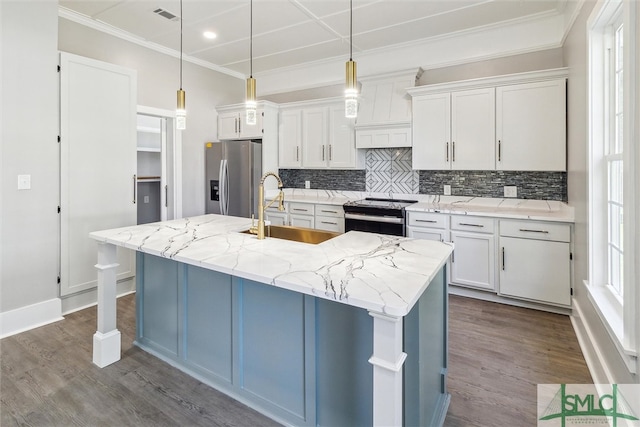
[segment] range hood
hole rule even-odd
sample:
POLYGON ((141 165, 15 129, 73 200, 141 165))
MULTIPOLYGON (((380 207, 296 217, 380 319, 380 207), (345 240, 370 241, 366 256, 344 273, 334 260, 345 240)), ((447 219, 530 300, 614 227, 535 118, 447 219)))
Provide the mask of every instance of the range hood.
POLYGON ((360 104, 356 126, 356 148, 384 148, 407 147, 412 147, 411 134, 411 98, 407 93, 406 89, 414 86, 424 70, 420 68, 361 78, 360 104))

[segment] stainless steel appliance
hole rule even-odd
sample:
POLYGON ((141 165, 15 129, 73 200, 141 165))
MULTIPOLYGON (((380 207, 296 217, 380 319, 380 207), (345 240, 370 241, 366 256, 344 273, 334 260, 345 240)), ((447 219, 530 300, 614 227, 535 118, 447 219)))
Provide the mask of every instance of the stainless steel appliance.
POLYGON ((259 183, 262 173, 262 146, 260 141, 240 141, 207 142, 205 146, 205 187, 206 197, 205 212, 217 214, 246 217, 250 217, 252 213, 257 213, 259 183))
POLYGON ((363 200, 348 202, 343 205, 345 216, 345 231, 349 231, 353 230, 400 236, 405 236, 405 207, 418 202, 411 200, 388 199, 372 198, 367 198, 363 200))

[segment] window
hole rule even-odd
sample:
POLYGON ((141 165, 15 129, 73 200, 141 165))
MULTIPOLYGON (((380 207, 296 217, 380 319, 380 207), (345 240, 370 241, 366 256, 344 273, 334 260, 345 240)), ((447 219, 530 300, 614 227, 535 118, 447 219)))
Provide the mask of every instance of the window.
POLYGON ((596 4, 588 22, 589 37, 588 82, 589 134, 589 191, 588 214, 589 275, 586 287, 589 299, 630 372, 638 370, 636 360, 638 333, 637 327, 639 316, 635 300, 638 294, 640 267, 634 264, 639 248, 638 241, 634 241, 634 228, 640 224, 640 205, 635 187, 637 183, 638 149, 633 143, 637 138, 637 117, 632 113, 640 102, 637 89, 639 79, 637 66, 639 43, 634 26, 640 13, 637 3, 619 0, 602 0, 596 4))
POLYGON ((607 38, 611 40, 611 45, 607 45, 605 55, 608 59, 609 70, 605 70, 605 88, 608 92, 608 102, 605 113, 608 117, 608 128, 603 142, 606 146, 604 159, 607 165, 606 181, 607 185, 607 221, 608 225, 607 250, 607 256, 608 284, 617 295, 623 296, 624 259, 623 244, 623 207, 624 203, 623 190, 623 49, 623 25, 617 21, 611 28, 607 38))

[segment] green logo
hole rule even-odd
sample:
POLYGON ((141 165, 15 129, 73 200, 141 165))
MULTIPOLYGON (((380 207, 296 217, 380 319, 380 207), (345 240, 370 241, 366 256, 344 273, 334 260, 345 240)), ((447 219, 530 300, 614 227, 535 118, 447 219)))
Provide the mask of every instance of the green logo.
MULTIPOLYGON (((600 419, 604 425, 618 426, 618 420, 638 421, 639 419, 630 404, 619 389, 617 384, 612 384, 611 394, 599 394, 595 392, 587 393, 567 392, 567 384, 561 384, 558 390, 544 410, 538 420, 545 421, 559 419, 562 427, 566 427, 567 418, 574 424, 597 424, 597 417, 605 417, 600 419)), ((634 396, 633 402, 638 401, 638 396, 634 396)), ((588 385, 593 388, 596 386, 588 385)))

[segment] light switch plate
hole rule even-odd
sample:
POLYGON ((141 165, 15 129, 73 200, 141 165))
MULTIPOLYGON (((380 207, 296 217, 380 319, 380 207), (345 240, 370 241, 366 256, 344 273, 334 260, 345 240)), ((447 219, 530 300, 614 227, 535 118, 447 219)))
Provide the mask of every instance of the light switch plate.
POLYGON ((444 189, 443 193, 446 197, 447 196, 451 195, 451 185, 444 185, 444 189))
POLYGON ((149 196, 147 195, 146 194, 143 198, 143 203, 149 203, 149 196))
POLYGON ((517 197, 517 186, 504 186, 504 197, 508 197, 513 198, 517 197))
POLYGON ((309 180, 305 180, 305 189, 310 189, 310 182, 309 180))
POLYGON ((31 185, 30 180, 31 182, 31 176, 29 175, 18 175, 18 190, 27 190, 31 189, 31 185))

